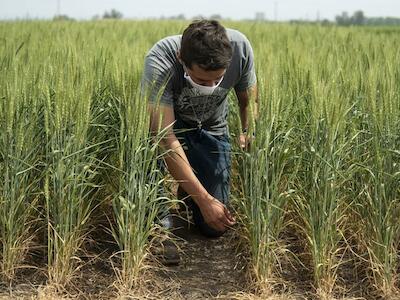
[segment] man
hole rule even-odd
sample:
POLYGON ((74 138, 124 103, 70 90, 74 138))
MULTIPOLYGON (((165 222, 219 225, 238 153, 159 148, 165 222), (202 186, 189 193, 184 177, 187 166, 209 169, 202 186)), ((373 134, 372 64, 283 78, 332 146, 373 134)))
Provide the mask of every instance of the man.
POLYGON ((236 30, 226 29, 215 20, 202 20, 193 22, 184 30, 183 35, 171 36, 163 39, 156 43, 146 56, 142 84, 142 88, 146 91, 151 119, 151 130, 155 132, 167 128, 167 133, 160 146, 169 151, 165 158, 168 170, 179 183, 179 196, 183 199, 190 195, 188 203, 193 212, 194 223, 205 236, 212 237, 219 237, 236 222, 226 205, 229 199, 230 147, 227 124, 228 104, 228 94, 231 88, 235 90, 239 103, 241 123, 243 131, 239 140, 241 148, 246 146, 250 99, 256 98, 256 79, 252 48, 246 37, 236 30))

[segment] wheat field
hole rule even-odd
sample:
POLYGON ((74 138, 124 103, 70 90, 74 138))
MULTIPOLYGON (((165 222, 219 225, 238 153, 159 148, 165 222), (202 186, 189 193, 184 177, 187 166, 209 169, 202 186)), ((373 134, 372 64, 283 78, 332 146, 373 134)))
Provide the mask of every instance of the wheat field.
MULTIPOLYGON (((286 264, 299 264, 309 274, 308 279, 317 297, 334 297, 349 276, 362 286, 367 299, 398 299, 400 284, 400 51, 400 27, 347 27, 236 22, 222 22, 225 26, 242 31, 249 38, 254 50, 258 83, 258 119, 251 122, 248 134, 255 134, 250 149, 240 150, 234 141, 241 129, 235 96, 231 93, 229 123, 233 152, 232 200, 240 226, 240 242, 248 254, 248 272, 257 292, 267 289, 284 275, 286 264), (293 241, 300 245, 301 251, 296 251, 293 241)), ((188 23, 181 21, 111 21, 77 22, 22 21, 0 23, 0 273, 2 282, 11 284, 21 270, 31 265, 29 252, 40 248, 46 263, 47 283, 62 290, 79 271, 84 245, 101 211, 105 211, 109 220, 108 229, 118 247, 113 256, 116 261, 117 284, 128 290, 136 288, 146 269, 152 238, 159 230, 155 221, 162 207, 174 200, 158 193, 159 186, 169 184, 157 167, 157 160, 162 154, 149 134, 146 100, 140 95, 140 81, 144 57, 152 45, 163 37, 181 33, 188 23)))

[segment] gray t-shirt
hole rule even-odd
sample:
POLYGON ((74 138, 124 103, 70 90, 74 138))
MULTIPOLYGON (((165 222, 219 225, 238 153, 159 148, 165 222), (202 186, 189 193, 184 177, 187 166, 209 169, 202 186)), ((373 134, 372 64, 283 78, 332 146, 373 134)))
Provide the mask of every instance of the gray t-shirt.
POLYGON ((184 77, 184 72, 183 67, 177 59, 177 53, 180 49, 181 41, 181 35, 166 37, 155 44, 150 50, 145 59, 144 70, 142 80, 142 92, 146 92, 149 101, 153 102, 160 101, 161 104, 166 105, 173 106, 176 118, 181 119, 188 127, 195 128, 201 122, 203 128, 212 134, 217 135, 221 135, 227 132, 228 94, 232 87, 237 91, 243 91, 256 84, 256 78, 254 64, 253 51, 247 38, 241 32, 227 28, 227 34, 232 46, 233 52, 232 60, 230 65, 227 69, 221 84, 216 88, 212 94, 207 96, 199 94, 184 77))

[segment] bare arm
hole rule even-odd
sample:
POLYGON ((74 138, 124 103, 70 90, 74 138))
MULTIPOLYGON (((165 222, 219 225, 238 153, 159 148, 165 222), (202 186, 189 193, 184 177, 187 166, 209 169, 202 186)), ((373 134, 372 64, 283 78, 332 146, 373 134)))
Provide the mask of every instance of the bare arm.
MULTIPOLYGON (((242 130, 249 128, 249 116, 251 113, 252 120, 256 120, 258 116, 258 101, 257 84, 248 89, 240 92, 236 91, 237 96, 239 104, 239 113, 241 121, 242 130), (253 103, 250 102, 253 101, 253 103)), ((244 148, 248 145, 249 141, 247 134, 242 133, 239 138, 240 148, 244 148)))
POLYGON ((197 178, 192 169, 180 142, 175 135, 171 126, 175 121, 175 117, 173 108, 168 106, 157 106, 149 104, 149 109, 151 116, 151 128, 152 132, 156 133, 161 129, 169 128, 165 136, 161 141, 161 147, 166 150, 170 150, 165 157, 166 164, 171 175, 178 181, 181 186, 192 198, 199 207, 206 222, 216 230, 223 231, 229 226, 233 225, 234 221, 226 207, 211 195, 207 191, 197 178))

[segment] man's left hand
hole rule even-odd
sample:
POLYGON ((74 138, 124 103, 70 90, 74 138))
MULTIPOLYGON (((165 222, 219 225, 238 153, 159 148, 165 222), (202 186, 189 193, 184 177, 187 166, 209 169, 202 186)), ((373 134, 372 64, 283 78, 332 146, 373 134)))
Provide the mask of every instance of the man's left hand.
POLYGON ((247 135, 249 134, 247 133, 241 133, 239 137, 239 147, 242 149, 249 149, 250 147, 251 142, 254 140, 254 136, 247 135))

